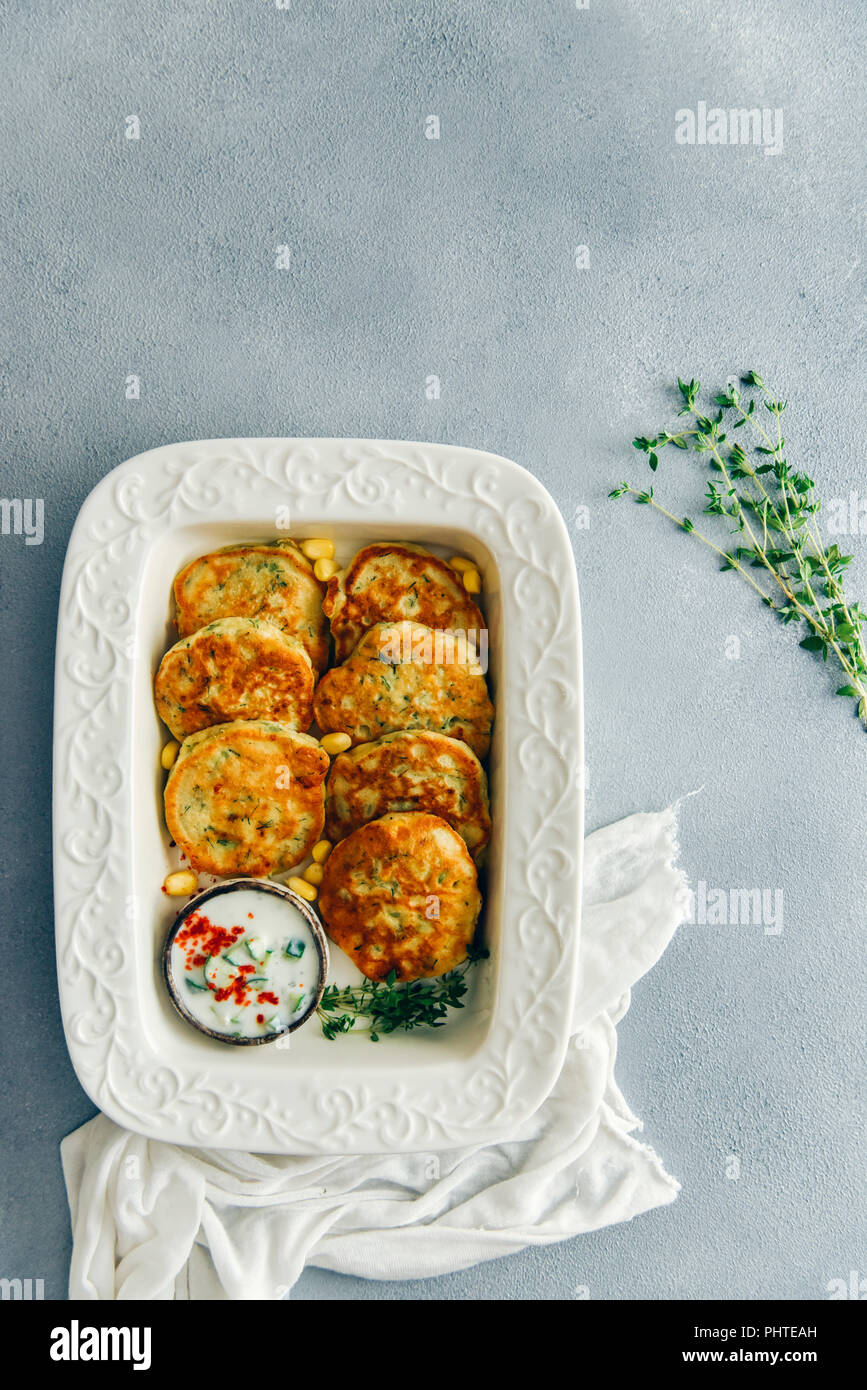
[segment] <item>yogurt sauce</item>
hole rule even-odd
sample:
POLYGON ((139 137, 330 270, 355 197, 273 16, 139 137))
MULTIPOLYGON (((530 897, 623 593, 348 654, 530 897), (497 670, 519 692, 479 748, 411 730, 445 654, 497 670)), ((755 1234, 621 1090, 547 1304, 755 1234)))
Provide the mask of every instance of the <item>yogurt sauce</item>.
POLYGON ((241 888, 214 895, 184 916, 173 937, 170 954, 170 978, 180 1005, 205 1027, 230 1037, 255 1038, 274 1036, 299 1023, 315 1005, 321 968, 316 940, 304 916, 292 902, 274 893, 253 888, 241 888))

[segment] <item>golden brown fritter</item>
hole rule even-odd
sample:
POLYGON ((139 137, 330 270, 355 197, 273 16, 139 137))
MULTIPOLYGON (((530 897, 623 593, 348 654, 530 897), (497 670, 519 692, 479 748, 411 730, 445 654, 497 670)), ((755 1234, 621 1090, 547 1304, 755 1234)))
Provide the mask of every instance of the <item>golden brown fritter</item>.
POLYGON ((401 982, 444 974, 464 960, 473 937, 481 906, 475 865, 462 838, 440 817, 423 812, 392 813, 364 825, 334 847, 325 864, 318 905, 329 934, 368 979, 383 980, 393 969, 401 982))
POLYGON ((329 763, 327 755, 311 736, 268 721, 234 721, 190 735, 182 745, 165 786, 165 807, 168 830, 195 870, 222 876, 244 875, 263 876, 293 867, 303 860, 321 835, 324 822, 324 781, 329 763))
POLYGON ((449 642, 448 636, 418 624, 403 622, 395 624, 379 623, 368 631, 345 663, 325 673, 314 694, 314 716, 321 730, 347 732, 355 745, 401 730, 431 729, 467 743, 480 759, 488 754, 494 712, 480 668, 470 659, 463 659, 457 646, 449 642))
POLYGON ((475 858, 490 838, 491 827, 486 776, 478 759, 466 743, 436 732, 420 731, 391 733, 374 742, 362 744, 338 755, 332 762, 326 785, 325 837, 337 843, 364 824, 394 811, 423 811, 439 816, 461 834, 475 858))
POLYGON ((322 604, 323 591, 310 563, 293 542, 284 540, 230 546, 197 558, 180 571, 174 582, 178 633, 183 638, 217 619, 228 617, 248 617, 268 622, 301 641, 317 672, 326 666, 328 655, 328 630, 322 604))
POLYGON ((382 621, 410 620, 435 629, 482 632, 486 623, 479 609, 464 589, 461 579, 447 563, 419 546, 394 542, 382 542, 366 546, 358 552, 348 566, 329 581, 323 606, 335 641, 337 662, 343 662, 348 657, 367 630, 382 621))
POLYGON ((270 720, 294 729, 308 730, 312 721, 312 700, 315 678, 312 664, 301 642, 270 624, 253 619, 232 617, 215 621, 176 643, 163 657, 154 683, 157 712, 178 740, 207 727, 240 719, 270 720))

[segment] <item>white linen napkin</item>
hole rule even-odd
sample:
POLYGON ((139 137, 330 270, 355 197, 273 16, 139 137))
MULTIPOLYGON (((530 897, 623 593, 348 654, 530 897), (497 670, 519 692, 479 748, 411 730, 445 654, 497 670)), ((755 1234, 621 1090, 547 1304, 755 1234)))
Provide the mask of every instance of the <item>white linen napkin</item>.
POLYGON ((657 961, 687 910, 687 883, 676 861, 677 807, 659 813, 634 815, 587 837, 579 988, 570 1044, 561 1074, 546 1102, 508 1141, 430 1154, 274 1156, 184 1148, 140 1137, 100 1114, 61 1142, 61 1154, 75 1239, 70 1274, 70 1299, 283 1299, 307 1264, 365 1278, 393 1280, 441 1275, 532 1246, 558 1242, 672 1202, 680 1188, 651 1149, 631 1137, 638 1125, 615 1083, 616 1025, 629 1007, 631 986, 657 961))

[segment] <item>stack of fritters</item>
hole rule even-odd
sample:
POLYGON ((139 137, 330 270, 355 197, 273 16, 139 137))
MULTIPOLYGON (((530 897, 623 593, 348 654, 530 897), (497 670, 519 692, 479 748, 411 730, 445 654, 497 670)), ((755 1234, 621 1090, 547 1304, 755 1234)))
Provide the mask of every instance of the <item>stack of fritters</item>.
POLYGON ((192 560, 176 577, 174 585, 180 640, 165 654, 155 680, 156 709, 177 739, 183 741, 164 790, 168 829, 194 870, 220 875, 262 876, 294 867, 307 856, 322 832, 327 754, 307 731, 312 723, 312 697, 317 674, 328 662, 328 632, 322 608, 323 589, 296 543, 280 539, 271 543, 236 544, 192 560))
POLYGON ((489 752, 494 714, 480 660, 485 620, 452 566, 418 546, 385 542, 365 547, 329 582, 325 596, 310 563, 293 541, 230 546, 193 560, 174 580, 179 640, 164 656, 154 684, 158 711, 181 745, 165 787, 168 828, 193 869, 220 875, 264 875, 298 866, 325 830, 335 847, 325 862, 318 905, 330 934, 368 978, 409 980, 443 974, 465 959, 481 909, 477 867, 492 833, 487 784, 481 761, 489 752), (314 716, 319 731, 347 734, 352 744, 331 763, 318 741, 307 733, 314 716), (328 669, 328 617, 338 665, 328 669))
POLYGON ((319 729, 347 733, 353 746, 336 757, 329 774, 326 798, 326 834, 338 844, 325 863, 319 906, 330 934, 369 979, 380 980, 391 974, 403 981, 446 973, 464 960, 482 907, 476 864, 491 834, 486 776, 480 761, 489 751, 494 712, 479 659, 485 620, 452 567, 419 547, 385 542, 365 547, 342 572, 330 579, 324 605, 341 664, 326 672, 315 689, 314 714, 319 729))

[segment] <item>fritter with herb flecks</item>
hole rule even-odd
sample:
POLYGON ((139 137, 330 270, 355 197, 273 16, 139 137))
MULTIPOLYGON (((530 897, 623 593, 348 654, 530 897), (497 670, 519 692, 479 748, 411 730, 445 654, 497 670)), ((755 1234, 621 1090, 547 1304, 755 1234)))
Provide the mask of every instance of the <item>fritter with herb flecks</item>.
POLYGON ((235 617, 217 620, 176 643, 163 657, 154 683, 157 712, 178 740, 209 726, 241 719, 265 719, 307 731, 312 721, 312 701, 315 677, 311 661, 300 641, 266 622, 235 617))
POLYGON ((408 981, 445 974, 463 961, 473 937, 481 906, 476 868, 463 839, 442 818, 424 812, 392 813, 366 824, 337 845, 326 860, 318 904, 329 935, 369 980, 382 980, 394 972, 397 980, 408 981))
POLYGON ((234 721, 190 735, 182 744, 165 786, 165 807, 168 830, 194 870, 222 876, 262 876, 294 867, 305 858, 322 833, 324 821, 324 781, 329 765, 328 756, 311 736, 268 721, 234 721))
POLYGON ((174 582, 178 632, 182 638, 215 620, 228 617, 248 617, 268 622, 300 640, 317 672, 326 666, 328 655, 328 629, 322 606, 323 590, 309 561, 294 542, 283 540, 230 546, 197 558, 180 571, 174 582))
POLYGON ((460 577, 449 564, 417 544, 382 542, 364 546, 345 569, 330 579, 323 607, 330 621, 338 662, 346 659, 366 632, 380 621, 413 621, 435 629, 481 632, 485 625, 484 617, 464 588, 460 577))
POLYGON ((327 780, 325 834, 330 841, 340 841, 364 824, 394 811, 425 811, 439 816, 460 833, 475 858, 490 838, 491 827, 486 776, 480 762, 467 744, 437 732, 418 730, 393 733, 343 752, 333 760, 327 780))
POLYGON ((480 759, 489 752, 494 711, 480 665, 448 635, 417 624, 403 622, 395 624, 379 623, 368 631, 345 663, 325 673, 314 694, 314 716, 322 731, 347 732, 354 746, 400 730, 429 729, 466 742, 480 759))

